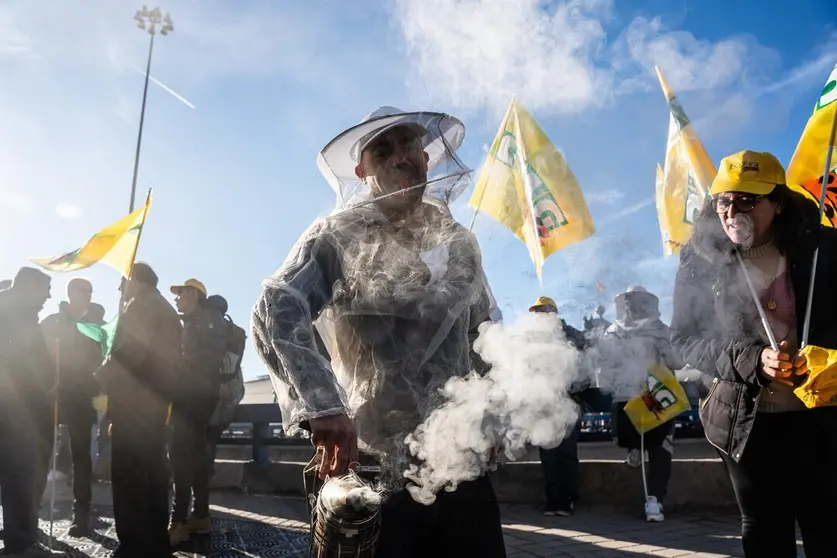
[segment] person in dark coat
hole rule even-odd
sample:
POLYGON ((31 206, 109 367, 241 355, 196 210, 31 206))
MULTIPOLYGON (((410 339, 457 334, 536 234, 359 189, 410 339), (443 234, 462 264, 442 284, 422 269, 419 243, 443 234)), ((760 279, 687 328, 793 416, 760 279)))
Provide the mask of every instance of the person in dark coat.
POLYGON ((691 239, 682 252, 675 288, 671 339, 685 362, 712 378, 712 386, 699 411, 707 438, 717 449, 730 475, 742 516, 743 545, 746 558, 788 558, 797 556, 795 522, 799 525, 807 558, 837 557, 837 485, 832 478, 837 467, 837 433, 834 407, 807 409, 792 391, 808 372, 804 357, 799 356, 813 258, 816 248, 820 248, 810 325, 810 344, 837 350, 837 230, 821 227, 816 206, 785 186, 785 173, 780 163, 771 154, 744 151, 723 159, 691 239), (779 350, 772 349, 746 278, 745 270, 764 309, 779 350))
MULTIPOLYGON (((546 504, 543 515, 565 517, 573 515, 579 494, 579 472, 578 443, 581 431, 581 412, 573 428, 557 447, 547 449, 538 448, 545 481, 546 504)), ((549 297, 539 297, 535 304, 529 308, 530 312, 548 313, 553 314, 559 319, 567 340, 579 350, 583 350, 587 344, 583 333, 569 325, 562 319, 557 317, 557 304, 549 297)), ((574 398, 578 401, 581 389, 575 389, 574 398)))
MULTIPOLYGON (((93 398, 99 394, 100 386, 94 375, 103 359, 101 346, 78 330, 77 323, 84 320, 101 325, 105 322, 91 309, 92 285, 87 279, 73 278, 67 285, 68 302, 61 302, 58 312, 47 317, 40 324, 53 361, 58 361, 58 411, 60 424, 66 425, 69 433, 73 472, 74 515, 69 534, 74 537, 90 535, 89 520, 92 493, 92 460, 91 456, 92 428, 96 421, 96 411, 92 404, 93 398)), ((40 500, 46 483, 53 447, 52 426, 49 427, 45 446, 48 450, 41 455, 36 497, 40 500)))
POLYGON ((182 365, 178 382, 185 387, 174 402, 172 412, 173 432, 170 455, 174 478, 174 499, 169 533, 171 544, 175 546, 187 541, 191 534, 210 534, 212 529, 209 508, 209 488, 210 476, 208 427, 220 395, 221 371, 227 348, 226 336, 227 326, 218 307, 207 303, 207 291, 202 282, 191 278, 182 285, 171 287, 171 292, 176 295, 175 302, 183 321, 182 344, 182 365), (193 510, 190 516, 190 504, 194 494, 193 510))
POLYGON ((126 304, 116 332, 112 352, 98 374, 108 396, 108 412, 111 422, 111 476, 115 525, 120 544, 114 556, 118 558, 139 558, 172 556, 167 532, 169 477, 165 456, 166 428, 169 404, 173 397, 173 376, 180 366, 181 348, 181 327, 179 315, 158 290, 158 277, 151 267, 142 263, 136 263, 131 280, 123 280, 121 291, 126 304))
POLYGON ((0 489, 2 496, 5 554, 18 557, 63 556, 63 553, 52 552, 38 542, 37 510, 35 506, 36 472, 36 450, 38 425, 41 420, 51 421, 51 402, 55 379, 55 366, 51 363, 44 338, 38 325, 38 314, 50 297, 51 281, 49 276, 33 268, 24 267, 19 270, 10 288, 0 291, 0 457, 0 489))

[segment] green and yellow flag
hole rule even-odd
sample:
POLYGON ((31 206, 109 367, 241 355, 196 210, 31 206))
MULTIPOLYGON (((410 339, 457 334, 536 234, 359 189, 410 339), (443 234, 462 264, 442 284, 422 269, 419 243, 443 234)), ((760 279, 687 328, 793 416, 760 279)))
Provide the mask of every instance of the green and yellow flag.
POLYGON ((595 228, 583 195, 577 181, 561 153, 555 148, 539 125, 520 103, 513 99, 482 169, 469 204, 476 210, 484 212, 512 231, 528 248, 540 281, 546 257, 557 251, 594 235, 595 228))
POLYGON ((145 222, 151 203, 151 194, 149 193, 145 204, 141 207, 115 223, 98 232, 82 247, 71 252, 55 257, 31 259, 34 263, 49 271, 62 272, 70 272, 87 268, 98 263, 104 263, 116 269, 125 277, 130 277, 133 267, 141 230, 145 222))
POLYGON ((657 208, 664 244, 664 255, 676 254, 690 239, 695 218, 703 205, 716 172, 715 168, 697 134, 679 102, 667 83, 660 69, 655 67, 659 81, 670 110, 670 119, 665 162, 661 186, 658 177, 657 197, 657 208))
MULTIPOLYGON (((787 169, 788 186, 815 202, 818 206, 822 191, 822 183, 821 178, 825 169, 827 149, 830 140, 833 141, 832 131, 837 113, 837 64, 830 74, 804 130, 787 169)), ((826 226, 837 227, 837 157, 833 157, 830 167, 825 207, 822 222, 826 226)))
POLYGON ((639 434, 643 434, 668 422, 690 408, 690 403, 684 389, 673 372, 664 366, 654 363, 649 363, 646 379, 646 388, 643 393, 629 400, 623 409, 639 434))

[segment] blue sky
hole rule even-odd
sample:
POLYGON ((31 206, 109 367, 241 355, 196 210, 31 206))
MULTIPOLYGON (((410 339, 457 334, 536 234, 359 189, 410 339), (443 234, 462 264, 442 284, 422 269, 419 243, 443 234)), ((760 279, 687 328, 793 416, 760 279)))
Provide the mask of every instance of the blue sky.
MULTIPOLYGON (((601 0, 418 0, 335 2, 169 0, 160 7, 172 14, 176 32, 157 41, 151 75, 187 102, 151 83, 139 180, 139 198, 153 185, 155 198, 139 254, 157 269, 164 287, 195 276, 229 300, 233 319, 245 325, 262 280, 280 266, 292 245, 312 220, 333 208, 334 195, 314 165, 318 151, 335 135, 380 105, 450 112, 463 120, 468 130, 460 155, 475 170, 481 165, 512 93, 516 94, 566 156, 584 192, 597 226, 597 235, 548 259, 541 289, 524 246, 490 218, 478 217, 475 227, 492 287, 507 317, 524 310, 540 293, 555 297, 568 321, 580 325, 582 313, 602 301, 610 309, 612 297, 630 284, 642 284, 660 295, 668 318, 676 259, 663 259, 653 200, 655 165, 664 155, 669 114, 652 69, 660 64, 714 161, 743 148, 772 151, 786 164, 837 55, 837 7, 832 0, 808 0, 770 9, 762 1, 681 0, 615 1, 601 0), (594 290, 597 280, 607 288, 603 295, 594 290)), ((30 257, 53 255, 79 247, 90 234, 127 213, 148 37, 131 20, 136 7, 125 3, 82 0, 51 3, 48 11, 39 2, 8 0, 0 4, 0 202, 1 276, 8 277, 30 257)), ((95 283, 96 298, 114 313, 119 275, 106 267, 85 272, 95 283)), ((469 191, 454 204, 454 215, 467 224, 469 191)), ((243 363, 248 378, 264 372, 252 351, 243 363)), ((56 276, 52 311, 70 276, 56 276)))

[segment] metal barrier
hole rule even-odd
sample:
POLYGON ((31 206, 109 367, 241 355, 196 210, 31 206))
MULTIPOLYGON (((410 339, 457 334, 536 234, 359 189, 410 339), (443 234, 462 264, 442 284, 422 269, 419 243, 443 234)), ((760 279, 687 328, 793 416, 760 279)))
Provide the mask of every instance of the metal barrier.
MULTIPOLYGON (((237 407, 234 419, 231 425, 225 432, 219 445, 251 446, 252 460, 258 463, 266 463, 270 461, 268 448, 278 446, 310 446, 311 442, 308 436, 288 437, 283 433, 281 412, 277 404, 244 404, 237 407)), ((597 388, 591 388, 577 395, 583 411, 580 442, 611 439, 611 417, 612 397, 597 388)), ((692 407, 677 418, 676 437, 694 437, 703 435, 702 427, 696 410, 698 405, 694 401, 692 407)))

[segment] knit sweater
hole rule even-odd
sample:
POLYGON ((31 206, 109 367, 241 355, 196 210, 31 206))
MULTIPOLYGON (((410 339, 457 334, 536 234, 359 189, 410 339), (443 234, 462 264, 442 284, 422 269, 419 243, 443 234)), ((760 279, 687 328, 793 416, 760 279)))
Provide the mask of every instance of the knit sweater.
MULTIPOLYGON (((741 252, 746 268, 759 295, 773 333, 777 342, 788 341, 790 354, 794 354, 798 346, 795 309, 795 300, 787 268, 787 261, 772 242, 741 252)), ((773 382, 762 390, 758 412, 775 413, 802 410, 806 408, 793 392, 793 388, 778 382, 773 382)), ((760 319, 755 326, 762 340, 769 345, 769 338, 760 319)))

